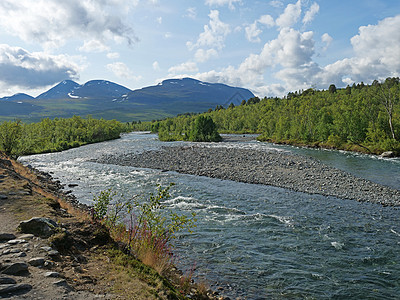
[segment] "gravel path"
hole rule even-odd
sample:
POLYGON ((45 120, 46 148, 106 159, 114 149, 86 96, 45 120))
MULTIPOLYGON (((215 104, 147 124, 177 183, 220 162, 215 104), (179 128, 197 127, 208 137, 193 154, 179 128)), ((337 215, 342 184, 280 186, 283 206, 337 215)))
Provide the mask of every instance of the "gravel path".
POLYGON ((96 161, 102 163, 174 171, 182 173, 231 180, 240 182, 270 185, 313 194, 318 194, 346 199, 369 202, 380 203, 385 206, 400 206, 400 190, 393 189, 364 179, 358 178, 350 174, 332 167, 327 166, 314 159, 296 154, 274 151, 269 152, 260 150, 216 147, 211 148, 200 146, 165 147, 157 151, 149 151, 139 154, 130 154, 123 156, 105 156, 96 161))

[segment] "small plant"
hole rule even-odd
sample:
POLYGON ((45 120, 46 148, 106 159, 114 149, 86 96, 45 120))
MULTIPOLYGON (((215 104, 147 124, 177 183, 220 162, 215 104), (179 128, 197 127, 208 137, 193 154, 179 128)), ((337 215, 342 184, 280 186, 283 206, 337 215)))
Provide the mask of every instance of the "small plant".
POLYGON ((149 199, 141 199, 137 196, 127 199, 122 196, 115 200, 117 193, 110 189, 103 191, 97 196, 94 197, 93 215, 93 219, 103 223, 108 229, 113 238, 117 241, 123 242, 126 246, 126 250, 146 264, 152 267, 161 274, 173 265, 173 258, 171 241, 176 237, 176 233, 185 229, 190 232, 195 225, 196 220, 194 212, 189 216, 170 211, 166 211, 163 202, 170 197, 169 191, 173 184, 171 184, 165 188, 158 186, 157 194, 150 194, 149 199))

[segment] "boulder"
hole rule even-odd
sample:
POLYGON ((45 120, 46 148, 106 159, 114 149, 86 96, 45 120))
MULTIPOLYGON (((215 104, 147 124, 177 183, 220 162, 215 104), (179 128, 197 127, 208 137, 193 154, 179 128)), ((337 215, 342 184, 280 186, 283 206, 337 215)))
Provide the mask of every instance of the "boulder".
POLYGON ((48 218, 39 218, 35 217, 37 218, 32 218, 29 220, 23 221, 19 223, 18 230, 19 230, 23 233, 30 233, 36 235, 34 236, 44 237, 46 238, 50 236, 56 232, 59 226, 56 222, 48 218))
POLYGON ((386 158, 391 158, 395 157, 395 153, 392 151, 386 151, 388 152, 383 152, 381 155, 381 157, 386 158))

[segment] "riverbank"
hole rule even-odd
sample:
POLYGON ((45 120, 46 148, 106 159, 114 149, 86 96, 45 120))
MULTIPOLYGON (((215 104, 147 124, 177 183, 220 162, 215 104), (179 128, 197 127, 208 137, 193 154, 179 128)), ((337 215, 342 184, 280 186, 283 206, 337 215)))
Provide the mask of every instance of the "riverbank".
MULTIPOLYGON (((63 191, 63 187, 59 182, 52 180, 50 175, 24 166, 0 154, 0 298, 23 299, 169 299, 186 299, 177 281, 180 272, 171 273, 171 280, 160 275, 154 270, 122 252, 103 227, 98 223, 91 220, 87 206, 80 204, 75 197, 63 191), (18 229, 20 222, 32 219, 44 220, 51 225, 49 234, 30 231, 31 229, 18 229)), ((187 292, 194 300, 199 290, 191 289, 187 292)), ((202 295, 203 299, 220 299, 215 295, 208 298, 202 295)), ((205 289, 204 293, 210 292, 205 289)))
POLYGON ((267 152, 259 150, 219 147, 209 147, 200 145, 193 146, 165 147, 157 151, 149 151, 139 154, 127 154, 123 156, 117 156, 109 155, 97 160, 96 162, 144 168, 159 169, 194 175, 223 179, 255 184, 262 184, 280 187, 311 194, 318 194, 363 202, 379 203, 385 206, 400 206, 400 191, 359 178, 340 170, 325 165, 314 159, 304 156, 271 150, 267 152))

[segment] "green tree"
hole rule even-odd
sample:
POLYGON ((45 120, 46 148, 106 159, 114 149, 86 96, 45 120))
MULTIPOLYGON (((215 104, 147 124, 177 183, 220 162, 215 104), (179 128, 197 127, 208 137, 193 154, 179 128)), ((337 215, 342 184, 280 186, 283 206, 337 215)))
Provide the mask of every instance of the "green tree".
POLYGON ((191 132, 189 134, 189 140, 199 142, 218 142, 222 140, 222 139, 217 130, 216 124, 214 122, 210 116, 206 116, 200 115, 195 120, 193 124, 191 132))
POLYGON ((22 134, 22 126, 20 120, 16 121, 7 121, 3 122, 0 126, 0 145, 1 149, 5 152, 5 154, 13 158, 17 158, 21 154, 19 150, 19 145, 22 134))

